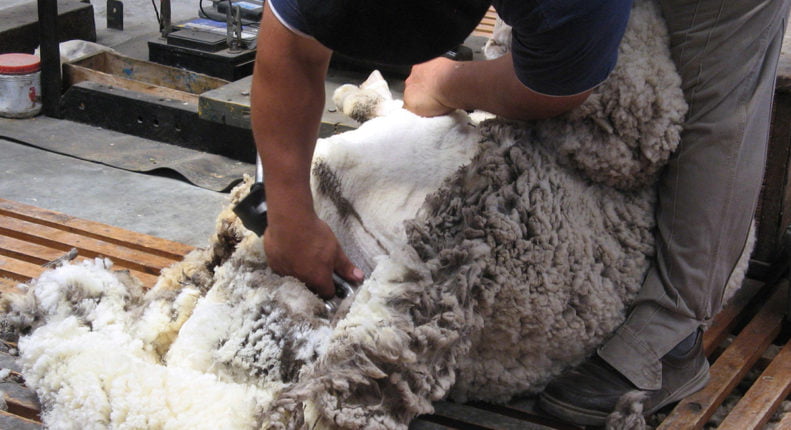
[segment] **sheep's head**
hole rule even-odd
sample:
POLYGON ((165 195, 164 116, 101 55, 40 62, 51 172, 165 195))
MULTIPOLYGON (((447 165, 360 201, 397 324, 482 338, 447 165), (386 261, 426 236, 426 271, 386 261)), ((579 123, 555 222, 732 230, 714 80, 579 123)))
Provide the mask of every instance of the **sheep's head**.
POLYGON ((339 110, 346 115, 359 122, 364 122, 375 117, 384 116, 393 110, 402 107, 402 101, 394 100, 386 81, 378 70, 374 70, 366 81, 359 86, 348 84, 343 85, 334 91, 333 97, 333 101, 339 110))

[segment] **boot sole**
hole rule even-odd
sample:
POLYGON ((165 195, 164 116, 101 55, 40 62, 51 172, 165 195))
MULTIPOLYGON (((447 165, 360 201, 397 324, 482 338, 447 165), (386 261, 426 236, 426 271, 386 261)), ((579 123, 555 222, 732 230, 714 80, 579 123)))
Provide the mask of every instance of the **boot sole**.
MULTIPOLYGON (((554 416, 573 423, 580 425, 602 426, 606 424, 607 418, 614 411, 606 412, 583 408, 563 401, 545 394, 539 396, 539 407, 554 416)), ((650 415, 667 405, 678 401, 700 390, 706 386, 709 380, 709 366, 707 362, 699 372, 685 384, 677 390, 673 395, 669 396, 661 402, 644 413, 645 416, 650 415)))
POLYGON ((605 424, 608 414, 599 411, 578 407, 572 404, 567 403, 561 400, 542 394, 539 398, 539 407, 544 411, 555 417, 565 421, 579 425, 601 426, 605 424))

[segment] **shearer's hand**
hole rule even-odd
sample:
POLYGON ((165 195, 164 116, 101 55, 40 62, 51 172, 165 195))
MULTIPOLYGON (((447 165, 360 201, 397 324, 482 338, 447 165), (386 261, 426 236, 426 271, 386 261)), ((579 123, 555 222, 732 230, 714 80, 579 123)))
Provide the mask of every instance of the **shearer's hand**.
POLYGON ((351 283, 359 283, 363 281, 363 272, 354 266, 344 253, 331 229, 320 218, 315 217, 311 219, 289 225, 271 225, 266 229, 263 239, 263 243, 269 266, 278 274, 293 276, 305 283, 311 291, 326 299, 333 297, 335 289, 332 279, 333 271, 351 283))
POLYGON ((404 107, 418 115, 426 117, 433 117, 448 114, 454 110, 444 96, 444 80, 448 73, 452 71, 456 64, 454 61, 440 57, 412 67, 411 73, 405 82, 404 99, 404 107))

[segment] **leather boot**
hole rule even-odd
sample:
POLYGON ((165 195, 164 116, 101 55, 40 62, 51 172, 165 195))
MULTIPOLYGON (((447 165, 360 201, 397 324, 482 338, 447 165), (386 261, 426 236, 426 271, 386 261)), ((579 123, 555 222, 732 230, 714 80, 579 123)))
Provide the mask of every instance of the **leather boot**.
MULTIPOLYGON (((545 411, 561 419, 580 425, 604 425, 609 414, 614 411, 617 402, 621 396, 631 391, 638 390, 632 383, 596 354, 580 365, 550 382, 539 398, 539 406, 545 411)), ((648 416, 670 403, 676 402, 706 386, 709 378, 709 366, 702 349, 702 334, 698 332, 690 336, 695 336, 693 347, 686 346, 681 353, 678 346, 662 358, 662 387, 658 390, 643 390, 647 395, 643 409, 648 416)))

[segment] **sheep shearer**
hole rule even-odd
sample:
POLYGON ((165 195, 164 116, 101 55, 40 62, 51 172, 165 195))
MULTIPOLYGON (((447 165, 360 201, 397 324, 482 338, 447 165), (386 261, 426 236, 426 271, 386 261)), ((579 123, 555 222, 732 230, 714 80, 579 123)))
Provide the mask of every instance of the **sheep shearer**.
MULTIPOLYGON (((351 281, 362 281, 363 273, 348 260, 330 229, 314 214, 309 184, 309 169, 324 102, 324 80, 332 50, 363 58, 392 64, 417 64, 405 84, 405 107, 422 116, 437 116, 455 109, 481 109, 514 119, 538 119, 560 114, 580 105, 613 68, 632 0, 494 0, 493 4, 505 22, 513 26, 512 54, 490 61, 459 63, 436 57, 464 40, 485 12, 489 2, 477 0, 270 0, 262 21, 253 83, 252 126, 266 173, 269 226, 264 235, 265 250, 272 270, 299 278, 323 298, 333 295, 332 271, 351 281)), ((690 107, 680 147, 659 182, 657 259, 645 280, 636 304, 622 327, 589 360, 549 384, 539 403, 546 411, 578 424, 601 424, 621 394, 638 388, 649 393, 647 413, 701 389, 708 381, 708 365, 701 349, 701 329, 720 308, 724 286, 745 245, 759 194, 766 153, 773 84, 790 0, 659 0, 671 34, 671 51, 683 80, 683 88, 690 107)))

